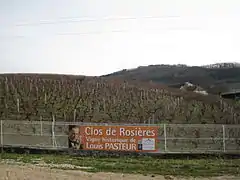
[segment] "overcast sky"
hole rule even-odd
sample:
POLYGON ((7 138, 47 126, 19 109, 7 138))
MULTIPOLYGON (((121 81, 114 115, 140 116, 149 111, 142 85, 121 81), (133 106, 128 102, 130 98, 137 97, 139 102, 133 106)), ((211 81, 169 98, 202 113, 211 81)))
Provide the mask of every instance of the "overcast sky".
POLYGON ((240 0, 235 0, 0 0, 0 73, 13 72, 63 73, 68 74, 100 75, 124 69, 134 68, 142 65, 159 64, 178 64, 199 65, 210 64, 218 62, 240 62, 240 0))

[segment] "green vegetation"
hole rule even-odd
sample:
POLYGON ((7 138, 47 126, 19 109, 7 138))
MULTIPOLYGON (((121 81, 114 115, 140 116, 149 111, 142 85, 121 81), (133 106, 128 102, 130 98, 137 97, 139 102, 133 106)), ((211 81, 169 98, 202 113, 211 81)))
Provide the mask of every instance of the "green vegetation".
POLYGON ((84 170, 79 167, 91 167, 88 169, 86 168, 85 171, 98 172, 100 171, 105 172, 135 173, 147 175, 158 175, 156 174, 164 175, 187 176, 203 176, 207 177, 210 176, 233 175, 240 175, 240 159, 231 159, 233 160, 225 159, 212 158, 200 159, 186 159, 182 160, 178 159, 158 159, 149 157, 135 158, 124 157, 118 158, 111 158, 89 157, 78 157, 59 155, 33 155, 1 154, 1 161, 8 159, 14 160, 20 162, 35 164, 44 162, 50 165, 51 164, 67 164, 76 165, 71 168, 63 168, 66 169, 79 169, 84 170))
POLYGON ((77 76, 51 75, 23 74, 6 74, 0 76, 0 118, 7 120, 51 120, 54 116, 57 121, 73 121, 96 122, 137 123, 146 123, 150 122, 161 123, 218 124, 240 124, 240 106, 233 102, 220 99, 216 96, 209 95, 209 96, 200 95, 192 92, 186 92, 161 86, 157 86, 148 83, 128 82, 124 82, 120 80, 115 80, 100 78, 77 76))

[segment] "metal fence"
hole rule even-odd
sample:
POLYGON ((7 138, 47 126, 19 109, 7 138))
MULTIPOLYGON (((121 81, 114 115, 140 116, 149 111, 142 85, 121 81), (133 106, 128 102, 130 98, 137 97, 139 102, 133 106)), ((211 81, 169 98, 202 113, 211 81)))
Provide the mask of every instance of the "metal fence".
MULTIPOLYGON (((158 136, 157 153, 219 153, 223 152, 228 153, 236 153, 240 154, 240 125, 226 125, 204 124, 151 124, 148 126, 158 126, 158 136)), ((146 124, 124 124, 82 123, 51 122, 41 121, 28 122, 27 121, 1 120, 1 146, 19 146, 51 149, 52 148, 57 149, 68 148, 68 143, 69 125, 99 125, 103 126, 116 125, 125 126, 129 125, 134 126, 146 126, 146 124)))

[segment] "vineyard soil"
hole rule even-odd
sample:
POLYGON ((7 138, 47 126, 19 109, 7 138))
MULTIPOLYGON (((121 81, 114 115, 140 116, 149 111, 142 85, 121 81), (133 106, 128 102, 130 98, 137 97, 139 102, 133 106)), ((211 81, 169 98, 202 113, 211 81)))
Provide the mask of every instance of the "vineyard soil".
POLYGON ((115 180, 152 180, 150 179, 157 180, 165 180, 167 179, 182 180, 190 179, 201 180, 236 180, 238 179, 238 177, 230 176, 215 177, 209 178, 178 178, 171 176, 160 176, 160 175, 152 177, 151 176, 137 175, 126 174, 112 173, 106 173, 102 172, 96 173, 89 173, 77 170, 61 170, 38 167, 32 165, 27 166, 7 165, 1 164, 0 167, 0 174, 1 180, 5 179, 12 180, 28 180, 32 179, 39 180, 57 180, 55 179, 62 180, 73 180, 77 179, 92 180, 110 180, 108 179, 115 180))

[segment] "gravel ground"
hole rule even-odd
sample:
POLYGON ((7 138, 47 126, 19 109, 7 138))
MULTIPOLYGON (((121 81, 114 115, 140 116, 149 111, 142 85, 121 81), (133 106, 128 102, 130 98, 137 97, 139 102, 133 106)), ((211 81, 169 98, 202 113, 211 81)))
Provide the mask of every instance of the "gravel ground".
POLYGON ((51 169, 47 167, 41 167, 33 165, 22 165, 4 164, 0 164, 0 179, 3 180, 33 180, 31 179, 38 180, 77 180, 81 179, 86 180, 208 180, 206 179, 213 180, 239 180, 240 178, 238 177, 229 177, 229 176, 210 178, 178 178, 170 176, 155 176, 155 177, 139 175, 122 174, 112 173, 105 173, 101 172, 97 173, 88 173, 83 171, 77 170, 69 170, 51 169))

